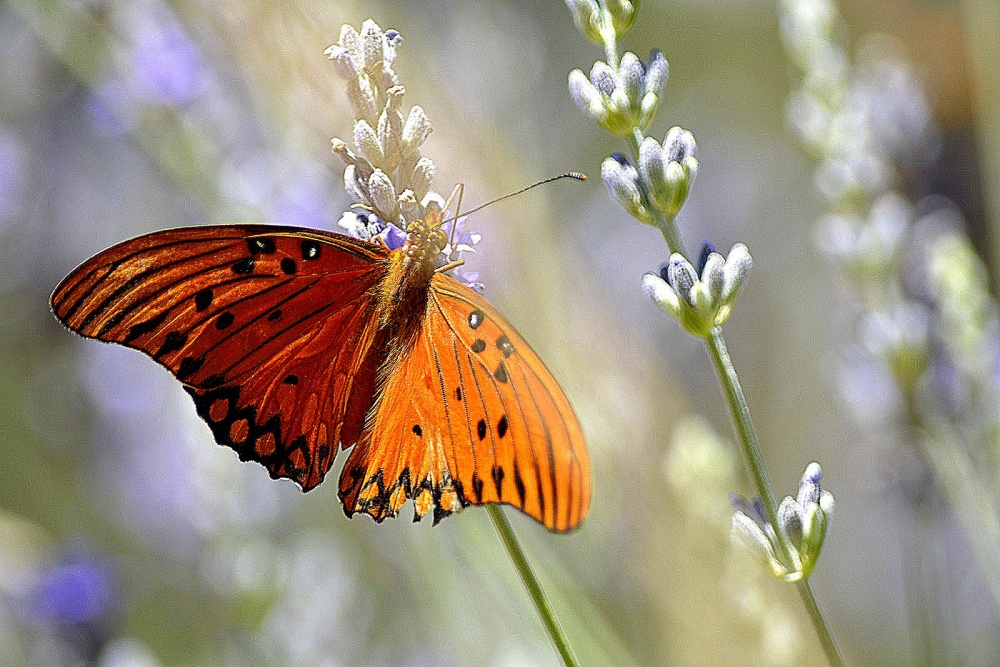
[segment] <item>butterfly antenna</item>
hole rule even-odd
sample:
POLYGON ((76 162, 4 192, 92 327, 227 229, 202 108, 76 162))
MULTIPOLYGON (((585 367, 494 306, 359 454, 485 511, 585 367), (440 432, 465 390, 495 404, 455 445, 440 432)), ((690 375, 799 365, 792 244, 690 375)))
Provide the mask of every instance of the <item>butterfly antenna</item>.
MULTIPOLYGON (((455 189, 457 192, 457 202, 452 226, 449 237, 449 244, 452 249, 450 254, 455 252, 455 237, 458 226, 458 220, 461 216, 461 210, 464 194, 464 183, 460 182, 455 189)), ((453 191, 453 198, 455 194, 453 191)))
MULTIPOLYGON (((568 178, 580 181, 587 181, 586 175, 580 172, 569 172, 539 181, 521 189, 494 199, 480 205, 460 215, 467 216, 486 207, 504 200, 521 194, 536 187, 562 179, 568 178)), ((457 211, 456 215, 443 221, 449 222, 460 217, 457 211)), ((458 203, 461 204, 461 196, 458 203)))

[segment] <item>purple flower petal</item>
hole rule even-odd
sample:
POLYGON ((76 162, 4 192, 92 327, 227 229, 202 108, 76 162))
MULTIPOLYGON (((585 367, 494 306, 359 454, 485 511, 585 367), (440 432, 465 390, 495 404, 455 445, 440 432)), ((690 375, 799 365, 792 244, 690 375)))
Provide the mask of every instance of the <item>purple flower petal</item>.
POLYGON ((73 555, 43 571, 34 589, 29 593, 25 610, 29 616, 38 621, 54 621, 75 624, 90 621, 115 610, 118 606, 118 595, 113 571, 109 564, 93 557, 73 555))
POLYGON ((155 30, 150 30, 139 34, 134 49, 133 72, 138 95, 155 103, 171 105, 184 105, 194 100, 206 90, 208 82, 208 73, 201 55, 194 44, 180 28, 170 26, 155 30))

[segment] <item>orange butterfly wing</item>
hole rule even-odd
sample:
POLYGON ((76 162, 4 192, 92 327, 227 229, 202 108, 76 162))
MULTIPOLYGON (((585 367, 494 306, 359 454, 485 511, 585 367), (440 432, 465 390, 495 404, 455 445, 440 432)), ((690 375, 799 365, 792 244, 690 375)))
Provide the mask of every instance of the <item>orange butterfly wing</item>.
POLYGON ((50 300, 55 314, 66 326, 84 336, 135 348, 149 355, 183 382, 218 443, 234 448, 242 459, 260 461, 274 477, 290 477, 307 491, 321 482, 340 446, 356 443, 376 389, 376 373, 384 358, 375 342, 377 323, 372 293, 384 274, 388 251, 374 244, 316 230, 268 225, 230 225, 173 229, 143 236, 106 249, 77 268, 57 287, 50 300))
POLYGON ((413 498, 417 520, 433 508, 435 522, 468 504, 503 503, 517 507, 555 532, 576 528, 589 511, 591 484, 589 459, 579 422, 566 396, 542 362, 509 322, 481 296, 444 274, 433 275, 425 318, 413 350, 383 371, 381 389, 357 446, 352 450, 341 474, 340 493, 347 515, 363 511, 379 521, 398 512, 407 498, 413 498))

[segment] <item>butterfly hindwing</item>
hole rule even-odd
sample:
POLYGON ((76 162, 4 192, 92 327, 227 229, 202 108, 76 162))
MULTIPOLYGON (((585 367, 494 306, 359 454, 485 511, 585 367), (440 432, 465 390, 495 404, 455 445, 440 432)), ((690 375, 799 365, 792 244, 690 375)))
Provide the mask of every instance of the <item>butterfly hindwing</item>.
POLYGON ((439 274, 433 277, 427 311, 413 350, 385 374, 381 391, 358 444, 346 462, 341 479, 341 496, 348 514, 365 511, 378 520, 397 513, 407 498, 413 498, 417 519, 433 509, 435 521, 468 504, 501 503, 513 505, 555 531, 566 531, 579 525, 590 507, 590 466, 580 426, 566 396, 536 354, 503 316, 479 295, 449 277, 439 274))
POLYGON ((370 354, 376 327, 373 289, 384 274, 385 249, 373 244, 315 230, 267 225, 233 225, 183 228, 153 233, 112 247, 82 264, 57 287, 51 300, 54 313, 67 326, 82 335, 139 349, 181 379, 218 442, 236 449, 241 458, 261 461, 273 476, 291 477, 308 490, 320 482, 331 464, 338 446, 354 444, 373 396, 375 373, 381 361, 370 354))

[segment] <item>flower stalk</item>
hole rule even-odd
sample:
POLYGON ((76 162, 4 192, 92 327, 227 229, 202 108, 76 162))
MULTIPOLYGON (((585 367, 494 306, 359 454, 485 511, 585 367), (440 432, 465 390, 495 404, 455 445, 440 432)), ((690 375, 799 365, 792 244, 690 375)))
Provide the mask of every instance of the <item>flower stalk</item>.
POLYGON ((653 50, 646 65, 628 51, 619 58, 618 40, 633 23, 638 3, 610 0, 566 0, 577 25, 586 36, 604 47, 606 62, 596 61, 588 76, 578 69, 569 74, 569 90, 577 105, 601 127, 628 142, 632 159, 616 153, 602 163, 602 175, 611 195, 633 217, 660 230, 672 255, 660 272, 643 275, 642 288, 664 312, 672 316, 689 333, 703 340, 714 364, 759 498, 734 514, 734 534, 741 534, 768 559, 776 576, 797 583, 813 625, 832 666, 845 664, 807 580, 816 564, 833 508, 833 496, 819 487, 821 472, 818 464, 811 464, 804 475, 797 498, 787 498, 779 505, 765 465, 748 406, 722 334, 722 327, 732 313, 738 293, 749 273, 752 261, 746 246, 737 243, 725 258, 706 242, 695 266, 687 257, 675 221, 689 193, 699 168, 693 134, 676 126, 667 132, 662 143, 644 135, 659 106, 669 69, 661 51, 653 50))
POLYGON ((497 505, 488 505, 487 510, 501 540, 530 596, 548 635, 563 661, 565 667, 577 667, 578 663, 574 654, 542 587, 524 553, 508 520, 501 507, 497 505))

